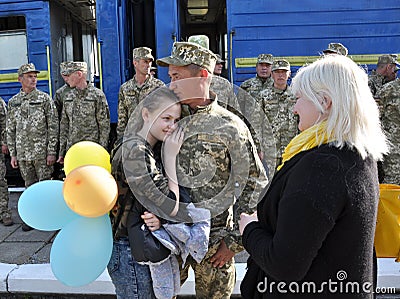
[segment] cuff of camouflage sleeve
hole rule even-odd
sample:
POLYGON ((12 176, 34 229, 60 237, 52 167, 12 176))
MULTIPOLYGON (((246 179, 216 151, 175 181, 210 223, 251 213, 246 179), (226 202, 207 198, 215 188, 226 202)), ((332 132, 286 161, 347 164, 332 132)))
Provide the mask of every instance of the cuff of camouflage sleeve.
POLYGON ((229 250, 235 253, 238 253, 244 250, 244 248, 242 244, 237 242, 233 236, 229 235, 224 238, 224 241, 229 250))

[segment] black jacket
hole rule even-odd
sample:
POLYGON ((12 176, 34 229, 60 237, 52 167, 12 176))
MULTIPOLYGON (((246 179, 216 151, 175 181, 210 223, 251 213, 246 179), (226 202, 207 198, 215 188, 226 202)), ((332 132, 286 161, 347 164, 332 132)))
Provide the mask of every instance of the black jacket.
POLYGON ((276 173, 269 187, 257 207, 259 222, 251 222, 244 230, 243 244, 250 255, 248 262, 248 269, 241 286, 242 298, 372 298, 373 266, 373 245, 379 189, 376 163, 370 158, 363 160, 357 152, 346 148, 340 149, 326 145, 298 154, 285 163, 284 167, 276 173))

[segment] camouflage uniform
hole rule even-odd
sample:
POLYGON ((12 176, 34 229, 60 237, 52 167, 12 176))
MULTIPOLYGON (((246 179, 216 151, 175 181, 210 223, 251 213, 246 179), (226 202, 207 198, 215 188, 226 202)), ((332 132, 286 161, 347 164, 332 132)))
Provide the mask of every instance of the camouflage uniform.
POLYGON ((110 129, 110 117, 108 104, 104 93, 99 89, 88 83, 88 86, 83 90, 75 88, 66 94, 60 122, 60 155, 65 156, 66 151, 74 144, 81 141, 90 141, 98 143, 107 149, 110 129))
MULTIPOLYGON (((218 272, 208 260, 217 250, 222 239, 230 250, 237 253, 243 250, 237 222, 241 212, 253 212, 258 200, 259 193, 266 184, 266 178, 262 164, 257 155, 253 141, 247 127, 239 118, 220 106, 215 100, 212 104, 198 109, 196 113, 184 119, 182 125, 185 129, 185 140, 178 155, 178 181, 188 189, 192 201, 202 207, 208 208, 213 215, 211 229, 209 251, 201 263, 197 264, 192 260, 188 260, 196 274, 196 293, 199 298, 229 298, 229 294, 225 287, 234 285, 235 279, 231 276, 226 276, 226 272, 234 271, 234 264, 233 259, 222 267, 218 272), (235 202, 236 189, 234 183, 238 183, 242 190, 235 202), (212 175, 201 175, 203 172, 214 170, 212 175)), ((187 271, 182 271, 184 276, 187 271)))
MULTIPOLYGON (((56 107, 58 112, 59 120, 61 117, 61 115, 63 104, 64 99, 66 94, 73 89, 66 82, 63 86, 56 90, 55 94, 53 98, 56 107)), ((60 65, 60 71, 61 75, 66 76, 71 74, 70 70, 68 67, 70 66, 71 62, 62 62, 60 65)))
POLYGON ((66 94, 73 90, 68 84, 64 84, 63 86, 56 90, 53 100, 57 110, 59 118, 61 118, 61 115, 63 104, 66 94))
POLYGON ((274 139, 268 135, 264 127, 263 134, 263 145, 265 157, 269 167, 269 169, 273 169, 280 164, 283 152, 285 148, 293 137, 297 134, 297 119, 293 112, 293 107, 296 101, 295 95, 294 97, 289 86, 285 90, 281 90, 274 87, 262 91, 260 95, 263 111, 266 115, 273 134, 275 143, 273 144, 267 144, 274 139))
POLYGON ((376 73, 376 70, 372 70, 371 74, 368 77, 368 84, 370 88, 371 92, 375 98, 377 93, 383 86, 383 85, 388 82, 386 81, 384 76, 380 74, 376 73))
MULTIPOLYGON (((134 76, 133 78, 121 85, 119 92, 118 99, 118 113, 117 136, 117 140, 123 137, 124 133, 130 117, 135 109, 142 100, 152 91, 157 88, 165 85, 162 81, 150 75, 148 77, 142 85, 139 85, 134 76)), ((141 59, 154 61, 154 58, 151 53, 153 51, 147 47, 139 47, 134 49, 133 50, 133 59, 137 61, 141 59)))
POLYGON ((165 85, 162 81, 156 78, 149 76, 147 80, 140 87, 134 77, 120 86, 118 98, 118 120, 117 131, 118 139, 123 136, 130 117, 137 106, 145 97, 148 94, 152 91, 157 88, 165 85))
MULTIPOLYGON (((185 268, 181 270, 181 283, 187 278, 188 268, 192 267, 195 273, 196 294, 197 298, 230 298, 235 284, 235 271, 233 258, 220 268, 213 267, 210 259, 218 249, 222 240, 232 252, 239 252, 243 250, 238 225, 239 216, 241 212, 253 212, 257 203, 260 192, 267 185, 267 180, 263 166, 257 154, 253 140, 245 123, 237 116, 220 106, 214 93, 210 92, 211 105, 200 106, 187 117, 182 119, 178 125, 184 128, 185 138, 184 142, 177 157, 177 173, 179 184, 183 186, 188 190, 191 200, 197 207, 209 209, 212 215, 209 249, 204 259, 198 265, 190 256, 186 262, 185 268)), ((180 66, 195 64, 207 69, 209 73, 213 72, 217 57, 211 51, 193 43, 183 42, 175 42, 169 57, 158 59, 157 64, 161 66, 175 65, 180 66)))
MULTIPOLYGON (((6 167, 4 159, 4 155, 0 150, 0 211, 0 215, 1 219, 5 219, 7 217, 11 217, 11 211, 8 206, 9 201, 8 190, 7 180, 5 179, 6 171, 6 167)), ((6 120, 7 114, 6 105, 3 99, 0 96, 0 135, 1 145, 6 145, 6 120)))
POLYGON ((53 167, 47 165, 47 155, 56 155, 58 128, 58 121, 57 112, 53 101, 48 94, 35 89, 28 94, 21 89, 19 93, 11 98, 8 103, 7 134, 7 143, 11 156, 17 158, 18 164, 23 178, 27 187, 38 181, 50 179, 53 167))
MULTIPOLYGON (((258 152, 263 152, 263 147, 261 144, 261 136, 264 124, 265 118, 262 112, 260 97, 260 91, 270 88, 273 84, 273 80, 271 76, 265 79, 260 77, 257 74, 256 77, 251 78, 245 81, 241 84, 239 89, 237 98, 246 123, 250 130, 254 140, 257 147, 258 152)), ((262 63, 273 64, 273 56, 270 54, 260 54, 257 58, 257 64, 262 63)))
POLYGON ((218 102, 221 106, 238 115, 241 116, 239 104, 233 89, 233 85, 226 79, 222 77, 213 75, 210 86, 210 90, 216 93, 218 97, 218 102))
MULTIPOLYGON (((388 78, 381 74, 377 73, 377 71, 373 69, 371 73, 368 77, 368 84, 370 88, 372 95, 373 93, 374 98, 377 98, 377 93, 386 83, 390 82, 391 78, 388 78)), ((385 66, 389 64, 394 64, 398 65, 399 63, 397 60, 397 55, 395 54, 384 54, 380 56, 379 56, 377 64, 378 68, 379 67, 385 66)), ((381 101, 377 101, 380 113, 381 114, 383 113, 383 109, 381 101)), ((396 67, 396 71, 400 68, 396 67)))
POLYGON ((383 113, 381 116, 383 127, 388 138, 392 145, 390 152, 384 159, 383 163, 384 177, 384 183, 395 184, 400 184, 400 79, 397 79, 384 85, 382 89, 378 91, 377 96, 381 101, 383 109, 383 113))

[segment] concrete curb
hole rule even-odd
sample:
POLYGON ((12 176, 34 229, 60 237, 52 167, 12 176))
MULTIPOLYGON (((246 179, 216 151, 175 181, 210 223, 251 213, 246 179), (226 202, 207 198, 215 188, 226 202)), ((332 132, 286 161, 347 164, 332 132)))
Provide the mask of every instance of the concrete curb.
MULTIPOLYGON (((92 294, 101 295, 115 295, 114 287, 106 270, 101 274, 97 280, 85 286, 79 287, 69 287, 62 284, 56 279, 51 270, 50 264, 27 264, 21 265, 0 263, 0 293, 9 293, 14 294, 23 293, 36 294, 34 293, 47 294, 80 294, 88 295, 92 294)), ((397 293, 400 288, 400 263, 396 263, 393 258, 378 259, 378 288, 395 288, 397 293)), ((246 271, 246 263, 236 263, 237 279, 233 295, 240 295, 240 284, 246 271)), ((194 276, 193 271, 190 271, 188 280, 184 284, 181 289, 180 295, 194 295, 194 276)))

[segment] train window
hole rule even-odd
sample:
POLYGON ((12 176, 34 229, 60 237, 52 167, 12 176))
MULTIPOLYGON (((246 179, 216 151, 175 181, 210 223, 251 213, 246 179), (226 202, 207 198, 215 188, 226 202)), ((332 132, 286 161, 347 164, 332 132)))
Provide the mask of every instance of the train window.
POLYGON ((209 49, 209 38, 205 35, 193 35, 189 37, 188 41, 191 42, 198 44, 208 49, 209 49))
POLYGON ((25 18, 22 16, 13 16, 9 17, 0 17, 0 53, 2 53, 2 58, 0 61, 0 70, 17 69, 21 65, 28 62, 27 42, 26 31, 25 18))

